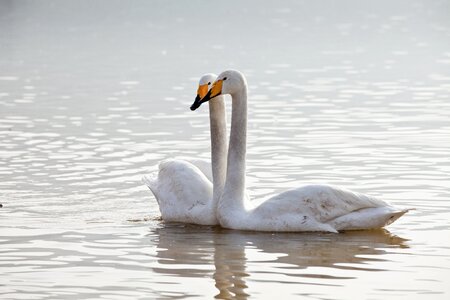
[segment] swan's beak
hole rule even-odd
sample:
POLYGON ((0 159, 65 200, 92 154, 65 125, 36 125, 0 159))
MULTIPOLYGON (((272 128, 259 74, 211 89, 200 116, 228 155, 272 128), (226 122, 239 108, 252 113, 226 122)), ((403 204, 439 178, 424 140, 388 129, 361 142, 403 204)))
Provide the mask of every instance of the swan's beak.
POLYGON ((191 106, 190 109, 193 111, 197 109, 199 106, 200 108, 201 102, 202 104, 200 96, 198 95, 197 95, 194 102, 191 106))
POLYGON ((204 85, 199 85, 197 92, 197 95, 193 104, 191 105, 190 109, 193 111, 199 107, 203 102, 200 100, 205 97, 208 92, 208 84, 202 84, 204 85))
POLYGON ((202 84, 204 85, 199 85, 197 92, 197 96, 201 99, 208 93, 208 84, 202 84))
MULTIPOLYGON (((198 91, 197 97, 196 98, 194 102, 191 106, 190 109, 193 111, 197 109, 203 103, 207 102, 222 93, 222 84, 223 80, 217 80, 213 85, 211 89, 203 96, 205 97, 201 97, 201 93, 198 91)), ((200 85, 199 89, 200 91, 201 86, 200 85)), ((207 86, 206 89, 207 91, 207 86)))
POLYGON ((202 100, 203 101, 205 102, 221 94, 222 92, 222 88, 223 80, 221 79, 214 82, 212 88, 202 100))

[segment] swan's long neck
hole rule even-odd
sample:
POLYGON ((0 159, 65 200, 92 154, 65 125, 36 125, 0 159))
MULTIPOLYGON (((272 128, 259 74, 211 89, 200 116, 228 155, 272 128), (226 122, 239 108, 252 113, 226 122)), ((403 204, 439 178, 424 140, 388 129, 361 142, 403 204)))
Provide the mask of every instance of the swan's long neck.
POLYGON ((211 157, 212 165, 213 187, 213 207, 216 208, 220 197, 222 194, 224 188, 226 176, 227 150, 226 123, 226 113, 224 100, 224 96, 218 96, 213 101, 209 101, 210 120, 211 142, 211 157))
POLYGON ((224 189, 224 192, 219 205, 222 207, 227 207, 233 210, 240 210, 245 208, 244 204, 245 184, 246 154, 247 115, 247 88, 245 84, 240 91, 232 95, 232 112, 230 138, 229 144, 227 168, 226 181, 224 189))

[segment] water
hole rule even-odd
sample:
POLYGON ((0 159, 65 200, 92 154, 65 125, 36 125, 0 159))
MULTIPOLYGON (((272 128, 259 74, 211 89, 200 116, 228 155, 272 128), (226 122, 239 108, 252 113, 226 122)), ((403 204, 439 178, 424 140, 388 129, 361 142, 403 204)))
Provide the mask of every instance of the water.
POLYGON ((352 1, 303 1, 275 2, 139 1, 128 2, 110 1, 0 1, 0 204, 0 285, 1 299, 104 299, 227 298, 265 298, 302 296, 309 299, 389 299, 447 299, 450 294, 450 226, 450 156, 450 11, 448 1, 352 1), (250 83, 248 161, 249 193, 255 200, 304 183, 330 183, 384 198, 394 205, 417 208, 384 230, 338 234, 280 234, 242 232, 210 227, 161 223, 155 199, 140 181, 142 174, 152 171, 159 160, 180 155, 209 158, 209 124, 206 107, 190 112, 199 76, 207 72, 217 72, 234 67, 245 73, 250 83))

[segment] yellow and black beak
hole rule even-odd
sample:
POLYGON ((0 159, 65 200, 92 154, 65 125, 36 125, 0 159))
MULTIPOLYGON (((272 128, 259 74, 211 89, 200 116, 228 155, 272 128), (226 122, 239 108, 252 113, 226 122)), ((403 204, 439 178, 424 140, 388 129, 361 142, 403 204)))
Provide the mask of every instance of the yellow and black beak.
POLYGON ((202 84, 204 85, 199 85, 197 92, 197 95, 194 102, 191 106, 190 109, 193 110, 197 109, 201 104, 202 103, 201 99, 205 97, 208 92, 208 84, 202 84))
POLYGON ((208 88, 207 84, 199 86, 196 98, 194 102, 191 106, 190 109, 193 111, 197 109, 201 104, 206 102, 221 94, 222 90, 222 84, 223 80, 217 80, 213 85, 211 89, 208 92, 208 88))

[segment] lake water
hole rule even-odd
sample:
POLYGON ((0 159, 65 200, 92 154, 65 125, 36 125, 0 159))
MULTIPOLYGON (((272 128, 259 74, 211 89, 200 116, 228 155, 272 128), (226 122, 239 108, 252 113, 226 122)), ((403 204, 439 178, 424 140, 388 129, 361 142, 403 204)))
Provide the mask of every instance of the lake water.
POLYGON ((124 299, 223 298, 285 299, 302 296, 307 299, 450 299, 450 1, 253 1, 4 1, 0 1, 0 204, 0 299, 124 299), (157 201, 139 179, 165 158, 180 156, 209 157, 209 124, 207 107, 191 112, 199 77, 206 72, 219 72, 234 67, 246 74, 249 84, 248 189, 254 200, 306 183, 331 183, 382 198, 397 206, 417 208, 384 230, 351 232, 342 234, 306 233, 256 233, 160 222, 157 201))

